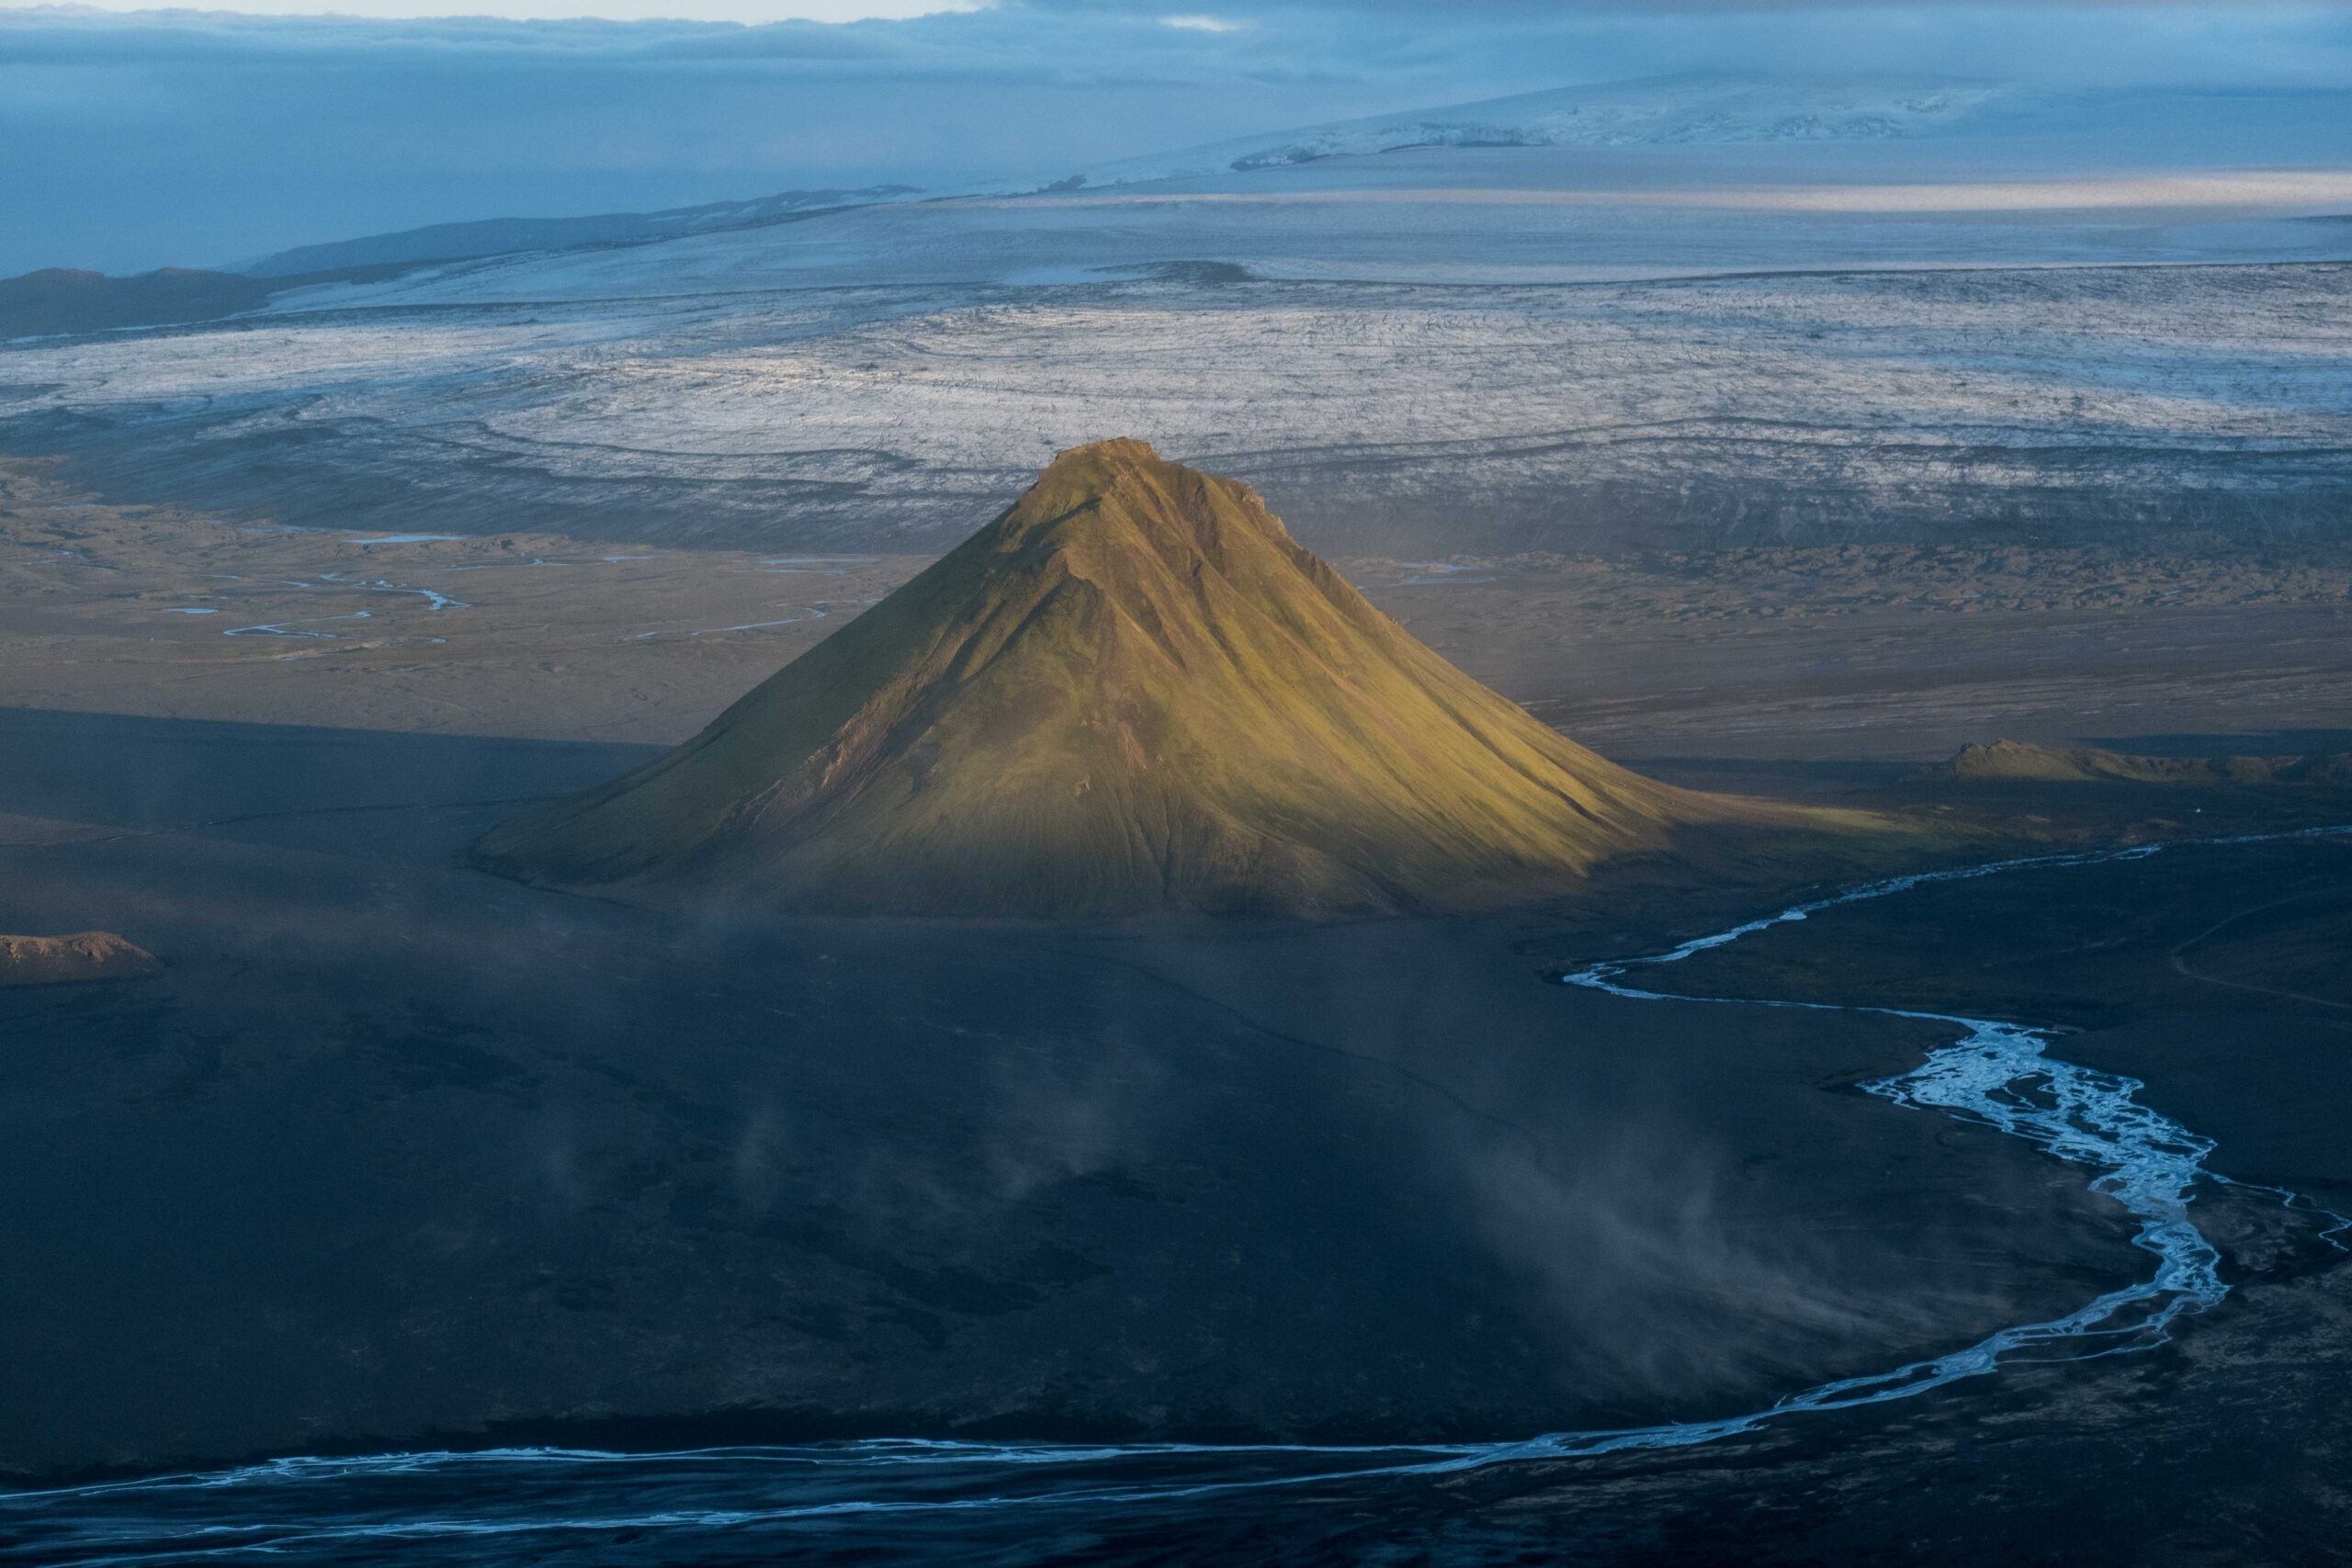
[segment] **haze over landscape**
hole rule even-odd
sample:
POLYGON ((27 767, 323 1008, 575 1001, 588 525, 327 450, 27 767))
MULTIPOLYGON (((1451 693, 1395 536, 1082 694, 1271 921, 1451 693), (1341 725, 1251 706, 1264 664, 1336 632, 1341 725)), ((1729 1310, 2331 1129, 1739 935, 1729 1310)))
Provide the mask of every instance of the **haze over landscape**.
POLYGON ((0 1562, 2312 1562, 2342 1556, 2352 1419, 2352 7, 2330 4, 1445 6, 1260 0, 1193 13, 1058 0, 757 13, 727 0, 460 17, 374 0, 352 15, 0 7, 0 1327, 17 1348, 0 1425, 0 1562))

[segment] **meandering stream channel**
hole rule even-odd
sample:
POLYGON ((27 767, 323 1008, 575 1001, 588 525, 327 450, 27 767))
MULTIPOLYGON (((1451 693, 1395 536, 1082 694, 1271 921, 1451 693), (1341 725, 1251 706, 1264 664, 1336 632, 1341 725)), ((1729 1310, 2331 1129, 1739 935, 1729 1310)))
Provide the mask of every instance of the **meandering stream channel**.
MULTIPOLYGON (((2213 1142, 2139 1102, 2140 1081, 2052 1057, 2048 1032, 2008 1021, 1882 1006, 1687 996, 1637 983, 1692 956, 1831 908, 1963 879, 2148 858, 2163 845, 2116 851, 2030 857, 1887 879, 1790 908, 1648 956, 1600 964, 1561 976, 1564 983, 1644 1002, 1865 1013, 1949 1025, 1958 1035, 1907 1072, 1860 1086, 1893 1103, 1967 1120, 2028 1141, 2090 1174, 2089 1185, 2127 1210, 2153 1269, 2059 1317, 2005 1327, 1965 1348, 1807 1389, 1753 1412, 1709 1421, 1544 1434, 1519 1442, 1386 1448, 1301 1445, 1027 1444, 893 1439, 641 1454, 547 1448, 288 1459, 230 1469, 0 1494, 0 1557, 76 1565, 243 1560, 334 1563, 379 1561, 703 1562, 790 1552, 792 1539, 761 1532, 824 1529, 838 1550, 865 1519, 1033 1511, 1039 1521, 1256 1493, 1452 1473, 1511 1463, 1702 1445, 1815 1414, 1900 1400, 1997 1371, 2008 1359, 2083 1359, 2165 1344, 2177 1323, 2228 1295, 2218 1250, 2190 1218, 2199 1184, 2238 1185, 2207 1167, 2213 1142)), ((2197 841, 2210 847, 2352 834, 2349 825, 2197 841)), ((2343 1251, 2352 1219, 2314 1209, 2326 1242, 2343 1251)), ((2309 1206, 2297 1193, 2262 1188, 2288 1206, 2309 1206)))

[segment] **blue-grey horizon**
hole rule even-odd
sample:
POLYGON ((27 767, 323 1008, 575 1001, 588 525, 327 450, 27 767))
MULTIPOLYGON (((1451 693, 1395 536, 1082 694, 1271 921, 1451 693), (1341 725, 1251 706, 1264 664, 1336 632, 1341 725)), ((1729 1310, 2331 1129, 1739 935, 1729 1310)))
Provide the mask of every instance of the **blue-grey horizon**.
POLYGON ((0 276, 53 265, 132 272, 164 265, 219 265, 288 246, 442 221, 657 209, 800 188, 895 183, 933 190, 1075 167, 1230 136, 1552 87, 1685 72, 1902 73, 2080 85, 2323 88, 2352 82, 2352 6, 2129 0, 2066 6, 1687 0, 1668 8, 1494 0, 1438 9, 1393 0, 1156 5, 1027 1, 917 16, 782 21, 376 17, 45 7, 0 9, 0 179, 12 221, 0 229, 0 276))

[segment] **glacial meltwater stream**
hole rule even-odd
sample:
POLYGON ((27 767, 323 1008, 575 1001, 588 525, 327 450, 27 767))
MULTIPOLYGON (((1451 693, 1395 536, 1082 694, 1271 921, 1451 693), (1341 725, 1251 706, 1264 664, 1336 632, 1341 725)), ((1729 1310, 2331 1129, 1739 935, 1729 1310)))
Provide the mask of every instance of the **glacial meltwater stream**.
MULTIPOLYGON (((0 1558, 79 1565, 215 1561, 673 1563, 771 1560, 804 1547, 854 1551, 860 1526, 931 1515, 944 1527, 936 1553, 956 1555, 953 1519, 1023 1511, 1040 1531, 1085 1529, 1084 1520, 1208 1499, 1447 1474, 1512 1463, 1703 1445, 1808 1415, 1900 1400, 1996 1371, 2022 1351, 2038 1360, 2084 1359, 2163 1345, 2180 1318, 2212 1306, 2228 1293, 2217 1249, 2189 1218, 2197 1184, 2238 1185, 2205 1167, 2212 1142, 2136 1101, 2140 1082, 2052 1058, 2045 1032, 2011 1022, 1879 1006, 1682 996, 1640 987, 1629 978, 1824 910, 1944 882, 2146 858, 2162 845, 2025 858, 1873 882, 1644 957, 1592 965, 1562 981, 1639 1001, 1868 1013, 1949 1025, 1960 1035, 1909 1072, 1860 1086, 1897 1105, 1945 1112, 2029 1141, 2079 1168, 2137 1221, 2136 1244, 2154 1260, 2151 1273, 2057 1318, 2005 1327, 1965 1348, 1795 1393, 1763 1409, 1714 1420, 1546 1434, 1517 1442, 1380 1448, 1306 1445, 1072 1444, 889 1439, 647 1453, 526 1448, 289 1459, 229 1469, 0 1494, 0 1558)), ((2207 847, 2352 834, 2350 825, 2199 841, 2207 847)), ((2314 1208, 2328 1244, 2343 1250, 2352 1220, 2314 1208)), ((2263 1189, 2291 1207, 2309 1203, 2286 1190, 2263 1189)))

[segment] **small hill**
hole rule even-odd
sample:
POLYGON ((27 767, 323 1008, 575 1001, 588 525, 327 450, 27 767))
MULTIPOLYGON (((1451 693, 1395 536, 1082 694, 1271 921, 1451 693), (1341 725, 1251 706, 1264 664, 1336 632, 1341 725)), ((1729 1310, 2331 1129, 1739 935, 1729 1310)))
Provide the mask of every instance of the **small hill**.
POLYGON ((1063 917, 1173 908, 1312 916, 1487 907, 1562 893, 1610 858, 1667 847, 1681 828, 1740 824, 1832 827, 1829 817, 1668 788, 1600 759, 1473 681, 1408 635, 1290 536, 1249 487, 1163 461, 1141 441, 1112 440, 1064 452, 1011 509, 882 604, 784 669, 675 751, 603 787, 526 813, 481 840, 478 863, 529 881, 654 899, 689 894, 791 910, 1063 917))
POLYGON ((86 931, 60 937, 0 936, 0 987, 22 986, 143 976, 160 971, 160 963, 150 953, 113 932, 86 931))
POLYGON ((2126 754, 2105 750, 2053 748, 2007 739, 1966 745, 1948 761, 1922 770, 1924 779, 1986 783, 2122 783, 2212 788, 2298 784, 2326 788, 2352 787, 2352 753, 2177 757, 2126 754))

